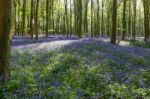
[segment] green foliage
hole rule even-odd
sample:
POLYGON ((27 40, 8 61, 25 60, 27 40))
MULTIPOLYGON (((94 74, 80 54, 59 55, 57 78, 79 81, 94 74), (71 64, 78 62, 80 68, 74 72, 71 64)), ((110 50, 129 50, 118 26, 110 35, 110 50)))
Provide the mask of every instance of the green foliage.
POLYGON ((136 58, 132 58, 129 60, 135 64, 143 66, 147 66, 150 65, 149 61, 147 59, 143 58, 138 58, 134 57, 136 58))
POLYGON ((130 57, 129 63, 123 64, 119 64, 117 60, 125 57, 127 55, 122 52, 119 52, 113 56, 117 57, 115 60, 110 53, 117 52, 113 50, 108 50, 104 47, 98 46, 92 44, 88 44, 90 45, 83 46, 84 50, 77 49, 76 51, 72 50, 53 51, 47 52, 41 52, 39 53, 28 50, 23 52, 21 51, 15 52, 15 54, 12 54, 11 62, 12 66, 12 79, 4 86, 2 91, 6 98, 9 96, 14 98, 17 97, 19 98, 21 95, 25 97, 31 97, 36 96, 40 97, 52 98, 61 99, 59 98, 71 99, 80 98, 78 99, 99 98, 103 98, 107 99, 112 97, 113 98, 119 98, 132 99, 136 97, 141 96, 146 98, 150 98, 150 91, 147 87, 149 84, 150 72, 146 69, 139 69, 137 66, 133 69, 129 69, 133 66, 131 65, 136 66, 141 65, 146 67, 149 66, 149 61, 145 57, 141 58, 130 57), (110 54, 106 55, 113 58, 106 58, 99 52, 106 52, 110 54), (139 72, 142 74, 134 74, 134 72, 139 72), (18 92, 15 94, 18 96, 14 96, 14 92, 18 92), (95 60, 98 59, 98 61, 95 60))
POLYGON ((131 41, 130 44, 131 46, 138 47, 146 48, 150 48, 150 43, 141 41, 131 41))

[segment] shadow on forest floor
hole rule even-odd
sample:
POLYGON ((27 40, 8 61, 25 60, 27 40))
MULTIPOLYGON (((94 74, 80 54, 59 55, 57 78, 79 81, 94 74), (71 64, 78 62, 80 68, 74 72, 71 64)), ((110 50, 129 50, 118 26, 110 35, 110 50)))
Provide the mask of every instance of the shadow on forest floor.
POLYGON ((12 72, 12 80, 6 84, 6 88, 8 96, 15 97, 14 93, 19 97, 23 96, 26 97, 33 97, 38 96, 36 97, 66 98, 64 99, 77 97, 80 98, 89 98, 93 97, 104 98, 117 97, 134 98, 138 96, 149 97, 150 93, 150 85, 149 81, 150 77, 150 62, 149 64, 150 58, 150 50, 141 48, 131 47, 125 47, 118 45, 111 45, 110 43, 101 41, 102 40, 87 39, 75 40, 75 42, 70 41, 67 41, 71 43, 65 43, 65 45, 63 40, 59 45, 60 38, 57 43, 53 43, 52 41, 45 43, 42 42, 45 46, 38 50, 33 50, 35 46, 31 47, 26 50, 23 48, 13 51, 11 58, 12 72), (51 48, 56 47, 52 51, 51 48))

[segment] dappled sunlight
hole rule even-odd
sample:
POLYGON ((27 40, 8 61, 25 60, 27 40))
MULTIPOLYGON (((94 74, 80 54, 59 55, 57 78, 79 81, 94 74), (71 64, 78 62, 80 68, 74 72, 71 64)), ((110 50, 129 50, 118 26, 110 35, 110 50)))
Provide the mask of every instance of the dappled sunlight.
POLYGON ((120 41, 119 45, 124 46, 130 46, 130 42, 126 41, 120 41))
POLYGON ((0 10, 0 99, 150 99, 150 26, 149 28, 150 22, 150 0, 0 0, 1 9, 0 10))
POLYGON ((72 97, 73 98, 77 97, 81 98, 98 97, 103 97, 107 98, 113 95, 118 96, 130 97, 134 97, 138 94, 146 97, 149 93, 149 87, 150 55, 149 57, 150 50, 136 47, 125 47, 118 45, 112 45, 109 43, 102 40, 92 39, 84 39, 78 40, 60 40, 56 41, 46 42, 39 43, 37 47, 27 48, 29 50, 24 50, 23 48, 18 50, 14 50, 11 56, 11 60, 12 70, 13 76, 11 81, 7 83, 7 95, 11 95, 12 97, 16 97, 20 95, 25 95, 28 97, 36 96, 41 97, 50 97, 54 98, 54 95, 57 99, 61 97, 68 98, 72 97), (50 47, 50 49, 44 48, 46 47, 50 47), (133 96, 130 95, 133 94, 133 96))
POLYGON ((48 50, 57 50, 68 44, 70 44, 76 42, 76 40, 62 40, 58 41, 54 41, 41 43, 33 44, 28 44, 15 47, 12 48, 16 50, 21 50, 30 49, 34 51, 35 50, 39 50, 43 49, 48 50))
POLYGON ((43 48, 44 50, 57 50, 68 44, 70 44, 76 42, 77 40, 74 40, 74 39, 65 39, 62 37, 59 41, 58 38, 49 38, 49 39, 44 39, 44 38, 41 38, 39 41, 29 40, 27 39, 26 40, 24 39, 24 41, 21 41, 21 37, 20 40, 18 38, 17 41, 16 41, 16 39, 13 40, 13 44, 14 45, 12 49, 14 49, 14 50, 26 50, 27 49, 27 50, 29 49, 33 51, 35 50, 42 50, 43 48), (18 41, 21 41, 19 44, 14 43, 18 41), (62 38, 63 40, 61 40, 62 38), (27 43, 26 42, 27 41, 27 43))

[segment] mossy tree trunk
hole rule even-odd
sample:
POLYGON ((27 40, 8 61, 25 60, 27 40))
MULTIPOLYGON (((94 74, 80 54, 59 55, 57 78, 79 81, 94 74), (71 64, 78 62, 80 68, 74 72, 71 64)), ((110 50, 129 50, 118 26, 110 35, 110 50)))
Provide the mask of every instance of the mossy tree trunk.
POLYGON ((0 0, 0 8, 1 6, 0 11, 0 83, 3 83, 10 79, 11 72, 10 69, 9 60, 9 56, 11 48, 12 32, 12 23, 11 18, 12 18, 11 14, 12 8, 12 0, 0 0))
POLYGON ((30 11, 31 9, 30 14, 30 31, 31 39, 33 39, 34 33, 34 21, 35 23, 34 14, 34 0, 31 0, 31 6, 30 11))

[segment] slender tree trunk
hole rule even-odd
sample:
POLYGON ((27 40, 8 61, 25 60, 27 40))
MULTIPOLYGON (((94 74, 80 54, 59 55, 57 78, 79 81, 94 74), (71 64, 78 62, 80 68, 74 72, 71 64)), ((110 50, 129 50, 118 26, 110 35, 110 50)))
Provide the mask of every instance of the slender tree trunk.
POLYGON ((93 18, 94 20, 93 15, 93 0, 91 0, 91 37, 93 37, 93 18))
POLYGON ((149 37, 149 31, 150 33, 149 26, 149 16, 150 18, 149 12, 150 14, 149 9, 149 3, 150 1, 148 0, 143 0, 144 12, 144 28, 145 36, 144 34, 144 39, 146 42, 149 37))
POLYGON ((77 33, 79 38, 82 38, 82 0, 78 0, 78 29, 77 33))
POLYGON ((53 30, 52 31, 53 35, 55 35, 55 27, 54 22, 55 24, 54 20, 55 22, 54 17, 54 0, 51 0, 51 15, 52 27, 53 30))
POLYGON ((136 37, 136 11, 137 1, 135 0, 133 1, 134 7, 133 11, 134 9, 133 21, 133 30, 132 35, 134 40, 136 37))
POLYGON ((123 22, 122 20, 123 24, 123 29, 122 36, 122 40, 125 40, 126 30, 126 0, 124 0, 123 3, 124 3, 123 6, 123 22))
POLYGON ((34 31, 34 20, 35 22, 34 17, 34 0, 31 0, 31 5, 30 18, 30 31, 31 39, 33 39, 34 31))
POLYGON ((110 7, 111 3, 112 0, 108 0, 107 11, 107 21, 108 19, 107 24, 107 36, 110 37, 110 33, 111 35, 110 31, 111 33, 111 9, 112 11, 111 7, 112 9, 111 5, 110 7))
POLYGON ((15 35, 17 35, 17 24, 16 20, 17 12, 17 7, 16 0, 14 0, 14 21, 15 31, 15 35))
POLYGON ((67 38, 69 36, 68 29, 68 0, 64 0, 65 6, 65 18, 64 16, 65 21, 64 19, 65 24, 64 25, 66 35, 67 33, 67 38))
POLYGON ((23 37, 25 32, 25 28, 26 20, 25 22, 26 14, 26 0, 23 0, 23 9, 22 13, 23 11, 22 19, 23 23, 22 21, 22 37, 23 37))
POLYGON ((74 0, 74 12, 75 16, 74 14, 75 20, 75 34, 80 38, 82 38, 82 0, 74 0))
POLYGON ((48 37, 49 31, 49 0, 46 0, 46 37, 48 37))
POLYGON ((117 23, 117 0, 113 0, 113 8, 112 21, 112 33, 111 40, 111 44, 116 44, 116 37, 117 23))
POLYGON ((35 28, 36 32, 35 30, 36 34, 36 40, 38 40, 38 18, 39 6, 39 0, 37 0, 36 5, 36 11, 35 15, 36 13, 35 18, 35 28))
POLYGON ((20 0, 18 0, 18 35, 20 35, 20 9, 21 3, 20 5, 20 0))
POLYGON ((84 9, 83 7, 84 11, 84 15, 83 24, 84 32, 87 36, 88 30, 88 18, 87 20, 88 7, 89 0, 85 0, 84 3, 84 9))
POLYGON ((131 1, 130 0, 128 1, 129 3, 129 13, 128 26, 128 37, 131 37, 131 1))
POLYGON ((12 8, 12 0, 0 0, 0 8, 1 6, 0 11, 0 83, 3 83, 10 79, 11 73, 9 62, 9 56, 11 48, 12 32, 12 22, 11 18, 12 18, 11 14, 12 8))
POLYGON ((101 28, 101 34, 102 32, 101 36, 104 37, 104 0, 102 0, 102 15, 101 28))
POLYGON ((101 35, 100 34, 100 9, 99 0, 97 0, 97 22, 96 26, 97 36, 101 35))
POLYGON ((72 6, 71 8, 72 4, 71 0, 70 1, 70 36, 71 38, 72 30, 72 6))

